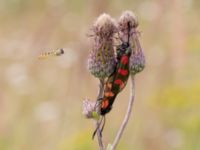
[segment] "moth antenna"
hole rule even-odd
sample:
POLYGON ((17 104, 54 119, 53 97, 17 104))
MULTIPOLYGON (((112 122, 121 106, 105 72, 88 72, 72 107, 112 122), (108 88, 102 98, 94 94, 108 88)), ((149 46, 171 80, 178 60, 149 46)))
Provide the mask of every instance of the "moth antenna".
POLYGON ((93 141, 96 134, 98 127, 97 127, 93 133, 92 138, 93 141))
MULTIPOLYGON (((102 117, 99 124, 98 125, 93 133, 92 138, 93 140, 95 136, 97 131, 100 127, 100 126, 102 123, 103 117, 102 117)), ((102 136, 101 132, 100 135, 101 136, 102 136)))
POLYGON ((130 22, 128 22, 128 44, 130 40, 130 30, 131 26, 130 28, 130 22))

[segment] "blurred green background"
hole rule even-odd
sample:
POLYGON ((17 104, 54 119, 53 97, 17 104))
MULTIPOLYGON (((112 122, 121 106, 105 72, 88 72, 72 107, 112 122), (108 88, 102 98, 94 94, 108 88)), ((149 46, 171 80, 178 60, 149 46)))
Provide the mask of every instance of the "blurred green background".
MULTIPOLYGON (((147 62, 145 70, 136 76, 136 96, 133 114, 120 142, 118 149, 125 150, 200 150, 200 26, 200 1, 196 0, 126 0, 0 0, 0 150, 91 150, 98 149, 97 140, 92 141, 91 137, 95 128, 92 120, 85 119, 82 114, 82 100, 88 97, 93 100, 97 97, 98 80, 88 73, 86 65, 88 53, 91 48, 90 40, 87 36, 95 19, 103 12, 109 13, 112 17, 118 18, 124 10, 133 10, 139 19, 141 35, 140 40, 145 52, 147 62), (65 48, 65 55, 48 59, 40 62, 36 57, 42 52, 57 48, 65 48)), ((111 112, 107 116, 103 136, 105 143, 112 142, 120 125, 126 110, 129 96, 129 85, 118 97, 111 112)))

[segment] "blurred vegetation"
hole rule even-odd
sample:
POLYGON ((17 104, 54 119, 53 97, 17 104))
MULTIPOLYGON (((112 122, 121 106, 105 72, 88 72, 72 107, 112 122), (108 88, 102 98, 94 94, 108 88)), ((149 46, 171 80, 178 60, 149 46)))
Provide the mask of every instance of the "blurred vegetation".
MULTIPOLYGON (((120 17, 121 12, 128 9, 134 11, 139 18, 141 35, 140 40, 144 49, 147 61, 146 69, 136 77, 136 98, 134 106, 134 112, 121 141, 118 149, 130 150, 134 149, 139 150, 200 150, 200 75, 200 30, 199 25, 200 1, 196 0, 145 0, 141 1, 137 0, 111 0, 107 1, 95 0, 0 0, 0 82, 0 150, 92 150, 98 148, 96 138, 93 142, 91 138, 94 127, 92 120, 86 120, 82 115, 82 100, 87 96, 94 100, 97 94, 98 80, 89 74, 86 68, 87 56, 90 49, 90 40, 86 35, 90 32, 90 28, 96 17, 105 12, 116 18, 120 17), (42 52, 57 48, 65 48, 65 55, 39 62, 36 57, 42 52)), ((108 114, 105 129, 103 135, 106 143, 111 142, 114 137, 126 110, 129 94, 129 86, 119 96, 115 102, 113 110, 108 114)))

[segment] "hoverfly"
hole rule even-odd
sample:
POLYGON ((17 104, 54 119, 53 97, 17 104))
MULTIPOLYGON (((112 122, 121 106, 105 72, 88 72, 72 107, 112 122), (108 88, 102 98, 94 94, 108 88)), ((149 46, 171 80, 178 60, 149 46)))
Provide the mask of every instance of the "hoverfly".
POLYGON ((38 59, 45 59, 51 56, 59 56, 63 54, 64 54, 64 50, 61 48, 62 49, 51 50, 53 51, 43 52, 40 56, 39 54, 38 59))

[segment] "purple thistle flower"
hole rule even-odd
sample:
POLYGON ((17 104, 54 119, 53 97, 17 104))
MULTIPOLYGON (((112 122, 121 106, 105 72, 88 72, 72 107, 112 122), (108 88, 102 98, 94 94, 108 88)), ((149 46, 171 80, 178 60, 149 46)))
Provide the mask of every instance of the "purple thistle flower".
POLYGON ((86 118, 91 119, 97 119, 98 120, 99 119, 99 115, 96 105, 97 102, 92 101, 88 99, 87 99, 83 101, 83 114, 86 118))
POLYGON ((121 16, 118 22, 118 24, 119 36, 122 41, 123 42, 129 42, 130 46, 131 46, 132 52, 130 59, 129 67, 130 69, 130 73, 134 75, 137 73, 141 72, 144 69, 145 65, 145 57, 139 41, 138 36, 138 31, 135 29, 137 28, 139 24, 137 19, 135 15, 130 11, 125 11, 121 16), (128 37, 130 37, 129 40, 130 41, 128 41, 128 37))
POLYGON ((92 31, 94 32, 93 41, 93 46, 91 51, 89 55, 88 62, 88 68, 89 70, 95 77, 103 79, 104 78, 108 77, 114 70, 116 63, 114 50, 113 45, 113 38, 114 32, 115 34, 117 30, 115 21, 108 15, 106 14, 101 14, 103 15, 99 16, 93 26, 92 31))

